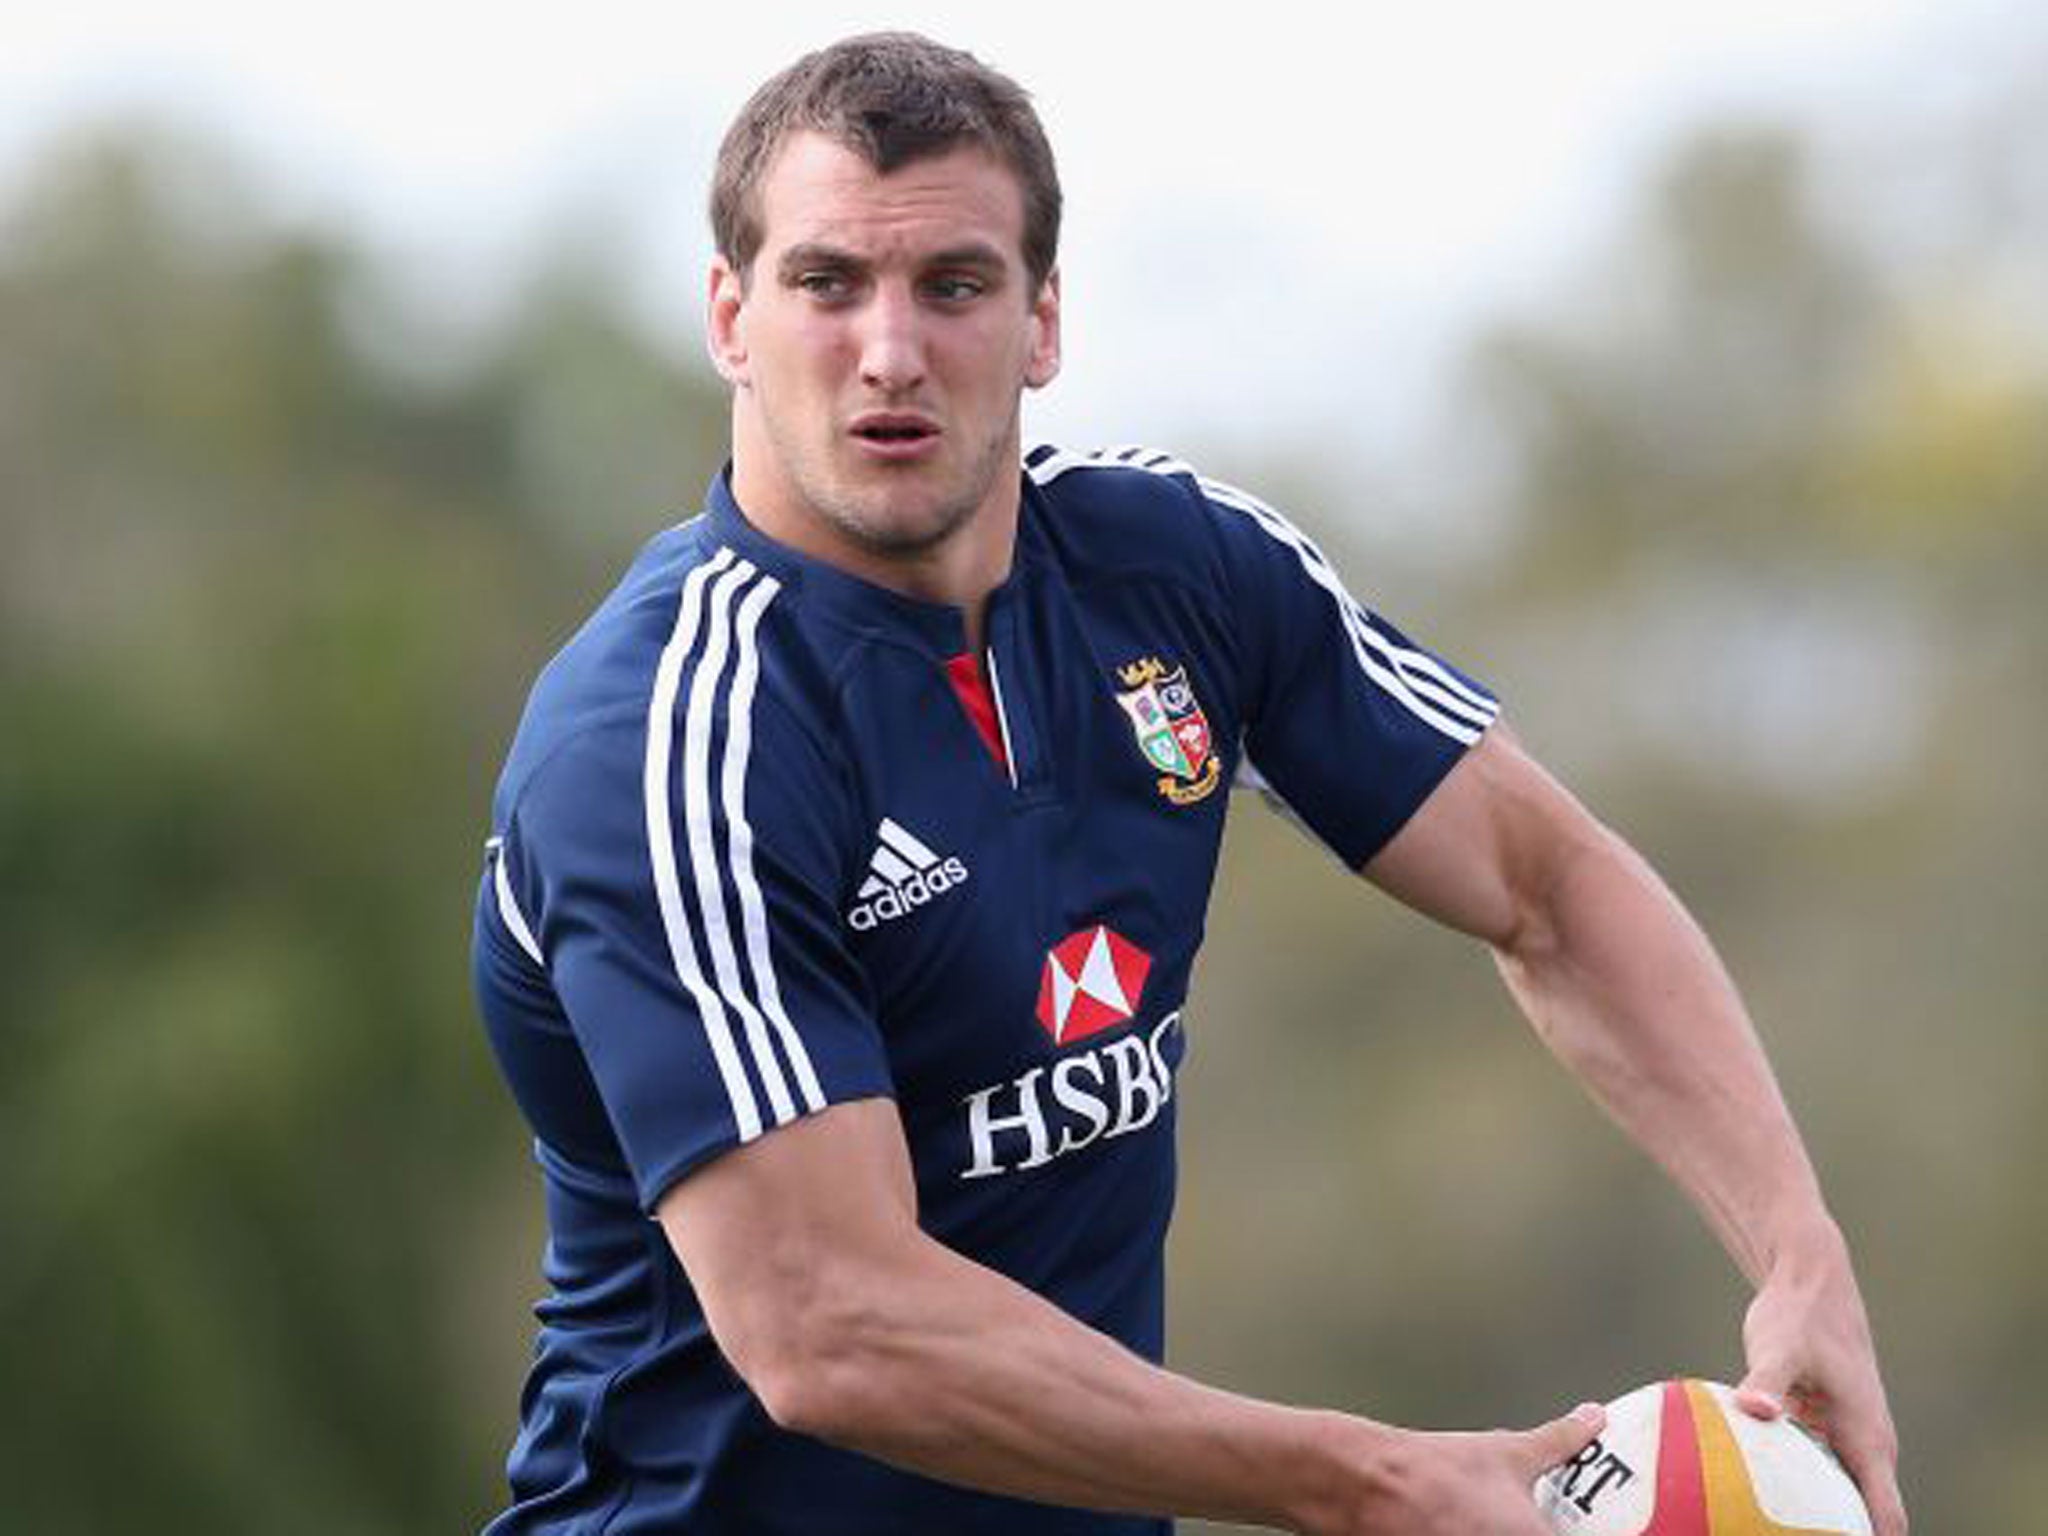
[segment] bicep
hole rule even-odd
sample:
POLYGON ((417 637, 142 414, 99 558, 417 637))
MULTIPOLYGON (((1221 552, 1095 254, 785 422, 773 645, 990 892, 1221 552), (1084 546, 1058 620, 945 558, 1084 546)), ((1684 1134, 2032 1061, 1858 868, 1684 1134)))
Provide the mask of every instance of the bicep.
POLYGON ((1399 831, 1359 870, 1368 880, 1421 913, 1504 949, 1526 942, 1532 922, 1540 918, 1562 872, 1578 853, 1600 845, 1608 835, 1574 798, 1531 757, 1504 724, 1495 723, 1464 755, 1399 831))

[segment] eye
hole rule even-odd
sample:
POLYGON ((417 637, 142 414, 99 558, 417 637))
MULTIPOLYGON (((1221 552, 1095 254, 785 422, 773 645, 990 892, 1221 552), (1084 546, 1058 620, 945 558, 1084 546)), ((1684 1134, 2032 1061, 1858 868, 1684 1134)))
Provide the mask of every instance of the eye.
POLYGON ((963 273, 940 273, 928 278, 923 285, 926 296, 941 304, 964 304, 987 292, 988 282, 976 276, 963 273))
POLYGON ((834 269, 809 269, 797 273, 792 280, 792 286, 812 298, 827 302, 845 299, 852 291, 852 280, 845 271, 834 269))

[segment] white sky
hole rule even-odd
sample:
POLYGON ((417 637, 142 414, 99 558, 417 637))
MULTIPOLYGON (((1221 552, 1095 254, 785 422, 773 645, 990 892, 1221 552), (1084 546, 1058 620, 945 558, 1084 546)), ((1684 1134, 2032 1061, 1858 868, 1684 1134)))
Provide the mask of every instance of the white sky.
POLYGON ((0 200, 55 132, 94 115, 139 106, 218 130, 252 159, 264 187, 296 214, 331 222, 405 272, 432 304, 460 314, 503 294, 568 224, 615 253, 636 306, 690 346, 708 246, 700 213, 709 160, 721 126, 758 80, 806 48, 874 25, 909 26, 973 50, 1031 88, 1051 130, 1067 187, 1067 374, 1033 409, 1033 429, 1073 441, 1303 443, 1335 432, 1368 449, 1410 430, 1450 351, 1491 309, 1536 291, 1597 246, 1622 197, 1681 125, 1713 112, 1752 107, 1803 117, 1938 110, 1988 59, 2027 0, 1406 0, 1399 4, 1244 0, 1210 11, 1179 0, 869 7, 789 0, 721 7, 600 0, 538 12, 461 0, 304 7, 205 0, 15 4, 0 19, 0 200))

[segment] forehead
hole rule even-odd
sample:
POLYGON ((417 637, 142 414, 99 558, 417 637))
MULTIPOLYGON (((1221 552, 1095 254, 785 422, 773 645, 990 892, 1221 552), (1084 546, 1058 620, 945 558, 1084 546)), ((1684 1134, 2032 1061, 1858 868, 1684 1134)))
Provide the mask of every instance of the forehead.
POLYGON ((1016 175, 992 154, 972 144, 909 162, 883 175, 858 154, 820 134, 804 131, 791 136, 777 152, 758 188, 764 255, 799 244, 830 245, 873 259, 916 254, 973 243, 992 244, 1022 264, 1023 192, 1016 175))

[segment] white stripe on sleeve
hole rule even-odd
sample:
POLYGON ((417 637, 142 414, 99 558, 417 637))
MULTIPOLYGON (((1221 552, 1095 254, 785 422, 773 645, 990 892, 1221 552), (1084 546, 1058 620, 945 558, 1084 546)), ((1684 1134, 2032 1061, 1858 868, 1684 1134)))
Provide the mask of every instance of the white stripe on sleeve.
POLYGON ((771 952, 765 906, 753 865, 753 833, 745 812, 744 789, 752 742, 752 707, 759 670, 757 631, 763 613, 780 588, 773 577, 765 577, 742 602, 737 627, 738 658, 730 697, 727 751, 723 783, 724 805, 730 832, 730 858, 734 882, 738 888, 748 957, 762 1006, 783 1047, 805 1106, 813 1112, 824 1108, 826 1099, 807 1049, 784 1007, 771 952))
POLYGON ((517 903, 509 881, 502 842, 494 839, 490 848, 494 867, 493 875, 496 901, 500 917, 507 930, 525 953, 539 966, 545 969, 545 961, 541 950, 517 903))
POLYGON ((1156 475, 1194 479, 1210 502, 1245 514, 1267 537, 1291 549, 1311 580, 1331 597, 1361 672, 1412 715, 1468 746, 1499 716, 1499 705, 1444 666, 1432 654, 1392 642, 1344 588, 1335 570, 1307 535, 1263 502, 1233 486, 1206 478, 1170 455, 1147 455, 1143 449, 1113 449, 1104 453, 1077 453, 1057 448, 1028 467, 1031 479, 1044 486, 1075 469, 1140 469, 1156 475))
POLYGON ((757 1102, 735 1044, 722 1001, 704 978, 683 899, 670 807, 674 712, 685 657, 695 645, 702 618, 705 585, 733 562, 731 550, 722 550, 712 560, 692 571, 684 584, 676 626, 658 664, 650 703, 643 789, 649 849, 657 897, 676 972, 695 1004, 731 1105, 741 1142, 757 1138, 763 1129, 757 1102))
POLYGON ((1237 488, 1199 476, 1190 466, 1170 456, 1127 447, 1092 454, 1054 449, 1027 467, 1032 480, 1043 486, 1074 470, 1139 470, 1163 476, 1193 478, 1210 501, 1244 514, 1263 532, 1292 551, 1311 580, 1332 598, 1360 669, 1378 688, 1423 721, 1463 744, 1470 745, 1496 718, 1499 706, 1426 653, 1391 641, 1349 595, 1330 563, 1304 534, 1273 508, 1237 488))
MULTIPOLYGON (((788 1122, 796 1113, 780 1064, 769 1041, 766 1022, 742 981, 727 911, 726 870, 720 867, 715 845, 716 808, 712 800, 709 761, 714 709, 732 648, 732 607, 734 595, 754 578, 757 568, 743 559, 718 579, 712 590, 706 643, 696 663, 686 712, 683 793, 688 843, 702 929, 721 995, 741 1017, 756 1072, 767 1092, 776 1125, 788 1122)), ((731 732, 728 728, 726 750, 731 753, 731 732)))
POLYGON ((1327 560, 1299 530, 1265 504, 1231 487, 1204 479, 1201 487, 1212 501, 1244 513, 1267 535, 1292 550, 1311 580, 1336 602, 1356 660, 1369 678, 1412 713, 1462 744, 1471 745, 1494 719, 1498 705, 1462 683, 1424 653, 1395 644, 1375 627, 1367 614, 1351 598, 1327 560))

